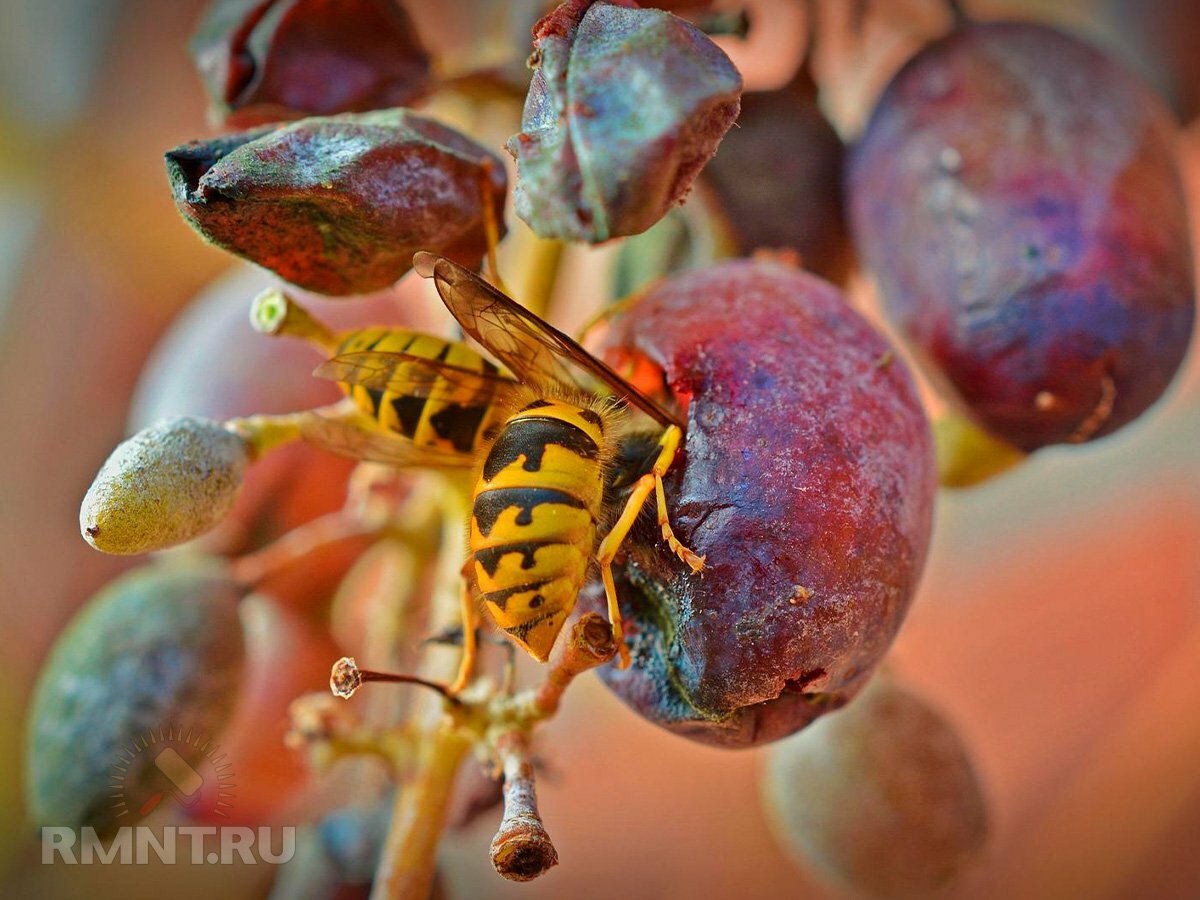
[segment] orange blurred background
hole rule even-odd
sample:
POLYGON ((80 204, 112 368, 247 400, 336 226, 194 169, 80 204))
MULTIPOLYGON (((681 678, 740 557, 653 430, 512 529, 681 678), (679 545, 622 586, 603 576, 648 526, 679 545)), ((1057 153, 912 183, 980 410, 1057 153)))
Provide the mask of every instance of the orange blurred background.
MULTIPOLYGON (((1200 484, 1200 355, 1195 350, 1168 398, 1127 431, 1092 446, 1044 450, 1019 469, 975 490, 940 495, 933 553, 919 597, 889 663, 957 724, 976 759, 991 806, 994 831, 983 863, 943 894, 948 897, 1200 897, 1200 484)), ((262 277, 199 241, 174 210, 161 163, 164 149, 209 134, 204 99, 183 45, 202 4, 191 0, 1 0, 0 52, 0 414, 5 438, 0 460, 0 893, 12 896, 265 896, 272 873, 266 866, 134 871, 135 867, 41 868, 21 799, 23 721, 30 688, 54 635, 92 592, 132 563, 92 551, 77 535, 78 504, 101 462, 124 435, 136 378, 160 335, 193 297, 231 269, 246 304, 262 277)), ((501 882, 486 861, 492 818, 446 839, 442 869, 450 897, 841 897, 815 881, 773 843, 758 802, 759 751, 731 753, 701 747, 642 723, 589 677, 576 688, 541 740, 554 774, 540 784, 543 815, 561 855, 561 866, 528 886, 501 882)), ((322 689, 333 646, 282 620, 269 629, 298 643, 284 681, 303 689, 322 689)), ((286 749, 236 745, 260 760, 243 770, 262 773, 261 791, 282 791, 302 776, 286 749)), ((1200 124, 1179 141, 1195 217, 1200 220, 1200 124)), ((1052 16, 1114 41, 1116 27, 1077 2, 1055 5, 1052 16)), ((256 720, 282 734, 287 696, 267 698, 256 720)), ((1033 9, 1045 19, 1045 3, 980 3, 981 12, 1033 9)), ((278 376, 305 379, 312 362, 299 353, 278 376)), ((581 320, 588 298, 574 290, 580 308, 558 310, 566 323, 581 320)), ((855 282, 863 304, 870 301, 867 283, 855 282)))

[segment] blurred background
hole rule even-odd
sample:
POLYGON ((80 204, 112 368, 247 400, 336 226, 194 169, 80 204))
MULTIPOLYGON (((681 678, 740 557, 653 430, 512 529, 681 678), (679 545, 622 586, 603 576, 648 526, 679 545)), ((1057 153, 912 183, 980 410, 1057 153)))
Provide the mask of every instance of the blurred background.
MULTIPOLYGON (((265 896, 276 873, 269 867, 42 867, 21 798, 24 717, 30 689, 52 639, 82 602, 132 561, 97 554, 77 534, 79 501, 106 455, 134 426, 166 413, 282 411, 321 400, 328 388, 307 380, 314 361, 304 348, 276 349, 269 370, 258 362, 262 337, 233 346, 228 338, 267 276, 202 243, 174 210, 163 170, 164 149, 213 133, 185 43, 203 5, 194 0, 0 0, 0 319, 0 723, 0 893, 10 896, 265 896), (213 330, 188 357, 153 349, 198 296, 213 330), (134 395, 149 359, 160 388, 134 395)), ((993 831, 984 860, 945 897, 1200 897, 1200 566, 1200 362, 1195 351, 1166 399, 1135 425, 1095 445, 1042 451, 1019 469, 977 489, 940 495, 933 555, 890 664, 956 724, 974 754, 991 807, 993 831)), ((544 733, 555 767, 541 785, 542 810, 563 859, 560 867, 528 886, 501 882, 485 862, 492 820, 446 838, 442 874, 450 897, 836 897, 775 845, 758 802, 761 751, 722 753, 645 725, 588 676, 544 733)), ((223 742, 239 775, 239 807, 248 821, 297 822, 307 810, 286 800, 306 774, 280 742, 289 697, 324 687, 337 648, 283 606, 263 610, 261 634, 274 664, 256 675, 257 705, 223 742)), ((981 17, 1026 15, 1074 28, 1140 67, 1189 116, 1200 93, 1200 9, 1193 0, 1047 2, 966 4, 981 17)), ((308 458, 260 478, 244 521, 281 529, 338 505, 345 466, 308 458)), ((484 4, 411 4, 433 39, 452 41, 484 4)), ((1194 210, 1200 210, 1200 123, 1182 131, 1178 149, 1194 210)), ((328 313, 342 322, 403 321, 389 297, 378 297, 328 313)), ((761 72, 741 56, 750 87, 777 87, 795 67, 760 53, 761 72)), ((596 303, 576 282, 557 318, 573 325, 596 303)), ((937 4, 908 0, 894 14, 921 23, 937 4)), ((870 283, 852 278, 855 303, 872 308, 870 283)), ((580 252, 579 269, 604 265, 606 251, 580 252)), ((440 322, 408 305, 405 322, 440 322)), ((235 547, 253 536, 232 532, 220 538, 235 547)), ((784 34, 782 54, 803 36, 784 34)), ((306 591, 332 591, 335 577, 306 591)))

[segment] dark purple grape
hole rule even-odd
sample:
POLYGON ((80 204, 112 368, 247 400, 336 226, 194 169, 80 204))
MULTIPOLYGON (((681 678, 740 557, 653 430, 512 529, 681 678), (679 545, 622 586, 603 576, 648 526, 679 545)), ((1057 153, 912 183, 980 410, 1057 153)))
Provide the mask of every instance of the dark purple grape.
POLYGON ((1033 450, 1052 443, 1079 442, 1109 434, 1139 416, 1162 395, 1184 356, 1193 326, 1194 293, 1184 197, 1172 152, 1173 122, 1157 96, 1099 51, 1044 26, 1012 24, 967 24, 923 50, 892 80, 851 158, 848 196, 858 245, 881 284, 888 312, 934 371, 952 386, 984 427, 1020 449, 1033 450))
POLYGON ((190 43, 190 50, 215 112, 229 125, 245 126, 309 114, 319 115, 409 105, 428 88, 429 59, 404 8, 392 0, 216 0, 210 4, 190 43))
POLYGON ((853 696, 888 649, 911 599, 926 554, 935 484, 930 433, 909 374, 882 339, 828 283, 797 269, 766 262, 732 261, 665 281, 612 319, 603 351, 616 365, 634 355, 660 367, 675 398, 689 405, 684 451, 666 478, 668 503, 678 538, 708 560, 703 574, 691 574, 662 543, 652 516, 644 516, 615 572, 634 663, 627 671, 605 666, 600 677, 630 706, 654 723, 705 742, 725 746, 750 746, 789 734, 853 696))
POLYGON ((724 138, 716 155, 705 168, 700 180, 713 188, 743 255, 761 248, 797 250, 803 267, 839 284, 845 281, 854 260, 843 210, 843 144, 817 105, 817 89, 807 72, 801 72, 790 84, 776 91, 745 93, 737 125, 724 138))

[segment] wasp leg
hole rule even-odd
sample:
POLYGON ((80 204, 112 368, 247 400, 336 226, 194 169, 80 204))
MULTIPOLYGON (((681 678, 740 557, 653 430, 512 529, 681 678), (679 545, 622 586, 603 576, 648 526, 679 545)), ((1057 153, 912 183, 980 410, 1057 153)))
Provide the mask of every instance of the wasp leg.
POLYGON ((674 460, 682 435, 680 428, 669 426, 659 441, 661 450, 650 472, 642 476, 635 484, 620 516, 597 550, 597 558, 607 598, 609 618, 612 623, 614 640, 618 647, 620 658, 619 669, 629 666, 629 653, 623 638, 623 628, 611 566, 618 550, 632 528, 644 504, 652 491, 656 493, 659 524, 664 538, 675 554, 695 572, 703 568, 705 558, 696 554, 678 541, 671 528, 666 507, 662 478, 674 460))
POLYGON ((464 584, 461 603, 461 610, 463 630, 463 651, 458 672, 454 681, 446 691, 452 696, 457 695, 466 687, 474 671, 477 652, 477 640, 478 610, 469 584, 464 584))

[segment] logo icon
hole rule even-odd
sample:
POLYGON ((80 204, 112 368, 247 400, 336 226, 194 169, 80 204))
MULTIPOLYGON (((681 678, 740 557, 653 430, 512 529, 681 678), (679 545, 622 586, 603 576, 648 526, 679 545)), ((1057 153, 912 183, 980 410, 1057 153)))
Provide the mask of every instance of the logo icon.
POLYGON ((189 817, 204 820, 228 817, 234 795, 233 768, 217 744, 203 734, 188 729, 186 733, 180 728, 149 730, 122 750, 112 769, 113 798, 118 820, 136 822, 145 818, 164 804, 177 804, 189 817))

